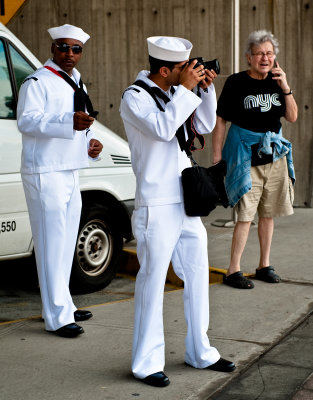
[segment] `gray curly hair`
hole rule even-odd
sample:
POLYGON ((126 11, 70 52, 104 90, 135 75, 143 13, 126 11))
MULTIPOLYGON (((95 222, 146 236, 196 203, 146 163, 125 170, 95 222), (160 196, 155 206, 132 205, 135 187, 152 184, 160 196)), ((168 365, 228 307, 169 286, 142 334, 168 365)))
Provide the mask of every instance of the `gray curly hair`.
POLYGON ((263 43, 268 41, 272 43, 274 51, 276 55, 279 53, 279 44, 277 39, 270 31, 262 30, 257 30, 259 31, 255 31, 251 32, 247 40, 245 54, 251 55, 251 51, 253 46, 258 46, 263 43))

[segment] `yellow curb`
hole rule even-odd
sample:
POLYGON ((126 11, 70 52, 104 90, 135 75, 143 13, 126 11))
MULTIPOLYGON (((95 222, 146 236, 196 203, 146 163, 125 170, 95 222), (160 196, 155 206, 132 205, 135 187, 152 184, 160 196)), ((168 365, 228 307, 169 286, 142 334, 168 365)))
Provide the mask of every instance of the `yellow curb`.
MULTIPOLYGON (((119 271, 121 273, 133 276, 136 275, 139 270, 139 262, 138 262, 136 250, 132 249, 124 248, 122 262, 119 271)), ((209 280, 210 284, 223 283, 223 275, 226 275, 227 270, 223 269, 217 268, 210 266, 209 269, 209 280)), ((183 287, 183 281, 179 278, 178 278, 173 269, 172 264, 170 264, 168 272, 166 282, 176 287, 183 287)), ((254 274, 244 274, 244 276, 251 278, 255 276, 254 274)))
MULTIPOLYGON (((140 267, 138 262, 136 250, 130 249, 125 248, 123 251, 123 255, 122 260, 119 271, 117 272, 132 275, 136 275, 139 270, 140 267)), ((174 272, 172 265, 170 264, 167 276, 166 282, 176 287, 183 287, 183 281, 179 278, 177 276, 174 272)))

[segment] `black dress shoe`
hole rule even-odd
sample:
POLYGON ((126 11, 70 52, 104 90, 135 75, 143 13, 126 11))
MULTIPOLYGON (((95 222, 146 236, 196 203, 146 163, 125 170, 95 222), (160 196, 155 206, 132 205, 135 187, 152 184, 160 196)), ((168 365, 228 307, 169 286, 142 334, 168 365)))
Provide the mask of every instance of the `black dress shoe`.
POLYGON ((74 317, 75 321, 82 321, 90 319, 93 316, 91 312, 86 310, 76 310, 74 313, 74 317))
POLYGON ((221 372, 232 372, 236 367, 234 363, 225 359, 221 358, 217 361, 217 362, 207 367, 207 369, 208 369, 221 372))
POLYGON ((139 379, 143 382, 149 385, 157 387, 164 387, 170 384, 170 380, 169 379, 164 373, 165 372, 160 371, 160 372, 155 373, 148 376, 142 379, 139 379))
POLYGON ((55 331, 54 332, 58 335, 62 337, 73 338, 84 332, 83 328, 76 324, 76 323, 72 323, 62 327, 55 331))

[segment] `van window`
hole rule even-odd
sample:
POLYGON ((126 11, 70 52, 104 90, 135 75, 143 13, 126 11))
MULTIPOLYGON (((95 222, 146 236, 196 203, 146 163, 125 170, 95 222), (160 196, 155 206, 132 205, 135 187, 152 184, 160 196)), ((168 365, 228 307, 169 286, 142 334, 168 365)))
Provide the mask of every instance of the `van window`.
POLYGON ((19 91, 21 85, 26 77, 34 72, 35 70, 15 49, 12 45, 9 45, 11 59, 17 86, 17 91, 19 91))
POLYGON ((16 110, 16 104, 13 93, 7 62, 4 45, 0 39, 0 118, 15 118, 16 110))

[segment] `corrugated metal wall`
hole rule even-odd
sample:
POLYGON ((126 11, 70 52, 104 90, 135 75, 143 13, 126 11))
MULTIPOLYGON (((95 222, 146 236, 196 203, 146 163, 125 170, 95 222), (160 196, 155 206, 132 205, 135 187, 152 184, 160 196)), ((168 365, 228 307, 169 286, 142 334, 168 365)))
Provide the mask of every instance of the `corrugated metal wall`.
MULTIPOLYGON (((91 35, 91 39, 86 45, 79 68, 95 105, 100 111, 99 120, 125 139, 122 122, 118 112, 121 94, 126 87, 135 80, 138 71, 148 67, 147 58, 146 37, 154 35, 171 35, 185 37, 192 41, 194 45, 192 56, 202 56, 207 60, 216 58, 220 60, 222 71, 216 82, 216 89, 219 94, 227 76, 232 73, 233 30, 232 25, 232 0, 71 0, 27 0, 8 26, 35 54, 43 63, 50 55, 50 39, 46 31, 49 27, 69 23, 80 26, 91 35)), ((250 32, 257 29, 269 29, 279 38, 280 46, 279 63, 285 70, 299 107, 299 120, 294 124, 284 123, 284 135, 293 142, 294 156, 297 178, 295 204, 301 206, 312 206, 313 172, 312 154, 313 150, 313 121, 312 117, 313 101, 313 76, 312 72, 313 50, 312 30, 313 22, 313 0, 240 0, 240 69, 247 68, 243 53, 245 40, 250 32)), ((196 157, 204 164, 210 163, 211 147, 211 138, 207 138, 206 150, 196 157)))

